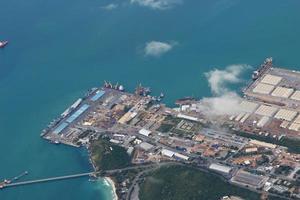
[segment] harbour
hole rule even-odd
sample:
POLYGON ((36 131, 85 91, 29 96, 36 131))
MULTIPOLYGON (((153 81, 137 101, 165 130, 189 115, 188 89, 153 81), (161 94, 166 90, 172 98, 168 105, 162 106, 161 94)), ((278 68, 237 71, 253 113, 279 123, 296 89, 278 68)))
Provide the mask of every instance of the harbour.
MULTIPOLYGON (((174 10, 156 11, 135 5, 122 6, 111 12, 99 9, 108 2, 64 1, 53 1, 42 4, 37 0, 24 1, 0 1, 3 8, 1 15, 1 23, 1 40, 8 40, 9 44, 0 51, 0 111, 0 132, 1 136, 0 149, 4 153, 1 162, 1 181, 6 177, 13 177, 24 170, 28 170, 31 174, 27 178, 51 177, 62 174, 69 174, 93 170, 84 150, 63 145, 53 145, 39 137, 42 130, 68 107, 84 95, 87 89, 96 86, 101 86, 104 80, 111 80, 114 84, 118 81, 128 89, 134 89, 139 82, 152 88, 152 92, 156 94, 165 93, 164 103, 171 107, 176 99, 188 96, 199 98, 211 95, 204 73, 216 68, 222 69, 229 65, 244 63, 257 67, 266 56, 273 56, 276 63, 299 71, 299 62, 297 55, 299 45, 298 38, 299 28, 298 1, 284 2, 279 1, 265 2, 258 1, 250 2, 234 2, 228 6, 214 1, 193 3, 186 1, 174 10), (168 41, 173 40, 178 41, 178 45, 166 55, 158 58, 144 57, 141 49, 145 43, 152 40, 168 41), (154 23, 161 28, 158 30, 154 28, 154 23), (178 19, 175 25, 174 18, 178 19), (200 20, 194 21, 195 17, 200 20)), ((40 199, 48 200, 57 198, 74 200, 81 199, 111 199, 110 188, 100 180, 95 183, 83 178, 40 185, 38 184, 1 190, 1 199, 7 200, 40 199), (65 193, 71 189, 72 193, 65 193)), ((247 73, 240 78, 248 80, 252 75, 247 73)))
MULTIPOLYGON (((180 99, 179 107, 171 108, 161 103, 159 99, 150 95, 150 88, 139 85, 134 92, 125 91, 124 87, 118 87, 106 82, 103 87, 91 89, 92 92, 78 100, 68 110, 74 106, 74 109, 66 114, 62 114, 55 124, 50 124, 42 137, 56 144, 60 143, 77 147, 84 146, 91 152, 90 157, 95 169, 100 169, 93 159, 93 142, 103 140, 110 144, 120 146, 132 154, 131 162, 137 166, 152 163, 164 163, 164 161, 175 161, 190 166, 196 165, 201 169, 211 170, 224 176, 231 184, 249 188, 250 190, 287 199, 299 199, 300 193, 287 191, 298 191, 297 184, 297 176, 291 176, 287 179, 280 175, 281 167, 290 169, 289 173, 296 174, 299 167, 299 154, 290 152, 286 147, 237 135, 234 131, 243 131, 243 126, 248 128, 248 132, 254 134, 261 133, 264 129, 266 116, 281 120, 290 121, 300 115, 295 111, 289 111, 282 108, 285 104, 273 103, 280 94, 272 95, 276 90, 274 85, 278 85, 282 82, 287 83, 283 77, 288 76, 296 76, 292 83, 296 85, 300 84, 300 78, 297 71, 289 70, 283 70, 272 66, 272 58, 267 58, 259 69, 260 73, 254 72, 253 82, 244 92, 244 96, 237 105, 237 111, 236 115, 226 114, 211 116, 201 110, 203 101, 189 98, 180 99), (256 93, 265 95, 270 93, 273 91, 269 102, 256 96, 256 93), (260 82, 269 83, 268 92, 263 89, 258 89, 260 82), (277 71, 281 76, 269 75, 277 71)), ((135 182, 123 186, 122 191, 130 191, 117 194, 122 199, 131 194, 130 185, 135 182)), ((294 136, 289 132, 278 137, 279 141, 283 136, 298 139, 299 130, 294 130, 294 136)), ((288 96, 281 98, 286 98, 297 93, 290 85, 284 85, 289 92, 288 96)), ((267 127, 268 132, 274 134, 279 127, 267 127)), ((275 139, 274 135, 265 135, 271 137, 275 139)), ((284 133, 281 128, 280 133, 284 133)))

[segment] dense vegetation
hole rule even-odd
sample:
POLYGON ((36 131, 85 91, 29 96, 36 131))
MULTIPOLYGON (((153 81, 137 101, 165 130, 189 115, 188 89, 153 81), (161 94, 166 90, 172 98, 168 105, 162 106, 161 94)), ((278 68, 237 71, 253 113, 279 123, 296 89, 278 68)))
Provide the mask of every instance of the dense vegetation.
MULTIPOLYGON (((246 200, 256 200, 260 199, 260 195, 245 189, 230 185, 224 181, 219 177, 215 175, 199 171, 199 170, 183 166, 172 166, 161 168, 151 173, 145 180, 141 185, 139 195, 141 200, 184 200, 217 200, 221 197, 227 195, 234 195, 242 197, 246 200)), ((274 200, 279 198, 269 198, 274 200)))
POLYGON ((157 130, 158 131, 165 133, 171 131, 181 120, 181 119, 173 117, 174 116, 167 116, 163 121, 161 125, 157 130))
POLYGON ((91 155, 92 159, 96 165, 97 168, 102 170, 106 170, 115 169, 126 167, 130 165, 130 156, 129 156, 124 148, 110 143, 111 142, 102 139, 98 139, 100 140, 93 141, 91 145, 91 155))

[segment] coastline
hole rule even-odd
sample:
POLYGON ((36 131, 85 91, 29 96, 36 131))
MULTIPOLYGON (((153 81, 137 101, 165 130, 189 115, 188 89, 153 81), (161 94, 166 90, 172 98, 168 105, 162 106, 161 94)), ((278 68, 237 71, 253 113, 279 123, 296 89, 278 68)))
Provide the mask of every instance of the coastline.
POLYGON ((114 182, 112 178, 108 177, 104 177, 104 178, 109 184, 112 188, 113 192, 113 200, 118 200, 118 197, 116 191, 116 187, 114 182))

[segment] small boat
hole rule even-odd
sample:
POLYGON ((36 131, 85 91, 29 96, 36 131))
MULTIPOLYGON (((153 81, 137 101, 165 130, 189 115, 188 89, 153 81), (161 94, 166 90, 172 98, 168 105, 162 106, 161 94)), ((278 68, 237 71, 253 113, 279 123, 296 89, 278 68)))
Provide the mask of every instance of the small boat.
POLYGON ((61 143, 57 140, 55 140, 54 143, 55 144, 57 145, 61 143))
POLYGON ((4 48, 8 43, 8 41, 0 41, 0 48, 4 48))

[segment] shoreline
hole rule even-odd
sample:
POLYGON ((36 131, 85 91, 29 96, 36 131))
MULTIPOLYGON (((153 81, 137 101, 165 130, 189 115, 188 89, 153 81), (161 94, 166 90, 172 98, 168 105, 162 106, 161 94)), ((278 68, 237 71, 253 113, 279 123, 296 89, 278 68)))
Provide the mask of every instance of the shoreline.
POLYGON ((113 198, 114 200, 118 200, 118 196, 117 196, 115 183, 112 178, 108 177, 104 177, 104 178, 109 184, 112 188, 113 192, 113 198))

